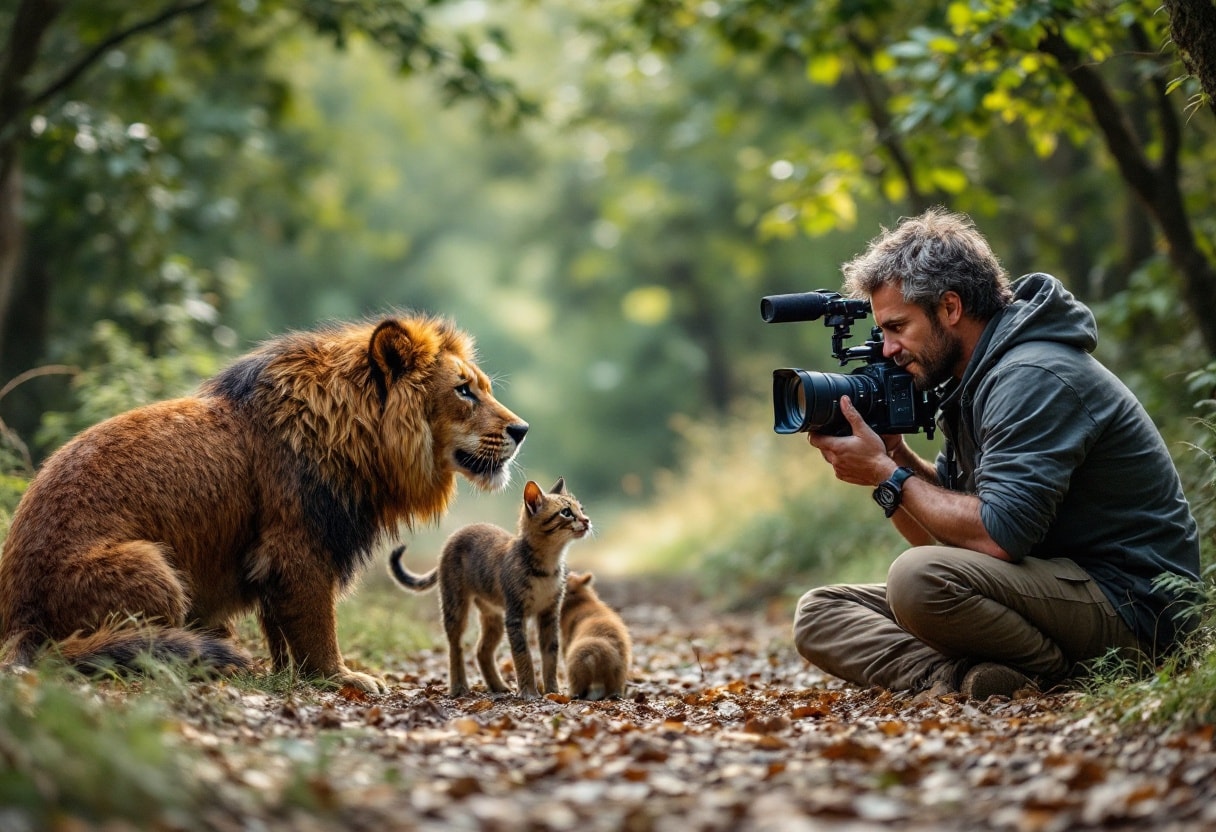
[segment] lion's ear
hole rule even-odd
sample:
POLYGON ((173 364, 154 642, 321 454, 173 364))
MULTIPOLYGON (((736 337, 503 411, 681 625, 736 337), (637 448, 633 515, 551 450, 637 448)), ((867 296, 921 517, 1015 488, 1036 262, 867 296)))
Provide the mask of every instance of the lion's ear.
POLYGON ((369 344, 369 358, 373 366, 382 376, 387 381, 395 380, 409 371, 413 365, 414 345, 405 328, 397 320, 387 319, 379 324, 372 333, 369 344))
POLYGON ((415 371, 418 367, 430 364, 439 350, 434 334, 423 327, 410 327, 409 323, 389 318, 377 325, 370 338, 368 350, 369 364, 382 400, 387 396, 388 386, 402 377, 415 371))
POLYGON ((543 499, 543 493, 539 485, 533 481, 529 480, 526 484, 524 490, 524 501, 529 515, 535 515, 539 509, 543 499))

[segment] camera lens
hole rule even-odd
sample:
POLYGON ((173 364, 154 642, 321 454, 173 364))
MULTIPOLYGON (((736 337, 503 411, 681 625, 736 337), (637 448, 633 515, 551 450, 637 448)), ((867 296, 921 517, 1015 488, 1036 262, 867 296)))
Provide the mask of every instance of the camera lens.
POLYGON ((806 421, 806 413, 807 399, 805 390, 800 374, 804 371, 792 370, 776 370, 774 374, 774 396, 775 430, 779 433, 797 433, 806 421))
POLYGON ((797 369, 774 370, 774 430, 780 434, 811 432, 829 435, 850 435, 852 429, 840 410, 840 399, 846 394, 863 418, 867 418, 877 391, 875 382, 868 375, 827 373, 797 369))

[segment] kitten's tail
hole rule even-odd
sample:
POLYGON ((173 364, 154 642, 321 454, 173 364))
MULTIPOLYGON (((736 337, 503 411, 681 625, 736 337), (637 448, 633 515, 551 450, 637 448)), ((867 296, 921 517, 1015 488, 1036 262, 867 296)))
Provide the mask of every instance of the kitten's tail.
POLYGON ((438 580, 438 566, 423 575, 416 575, 410 572, 402 565, 401 560, 407 545, 401 545, 392 551, 389 558, 389 573, 400 585, 408 589, 421 592, 430 589, 435 586, 438 580))

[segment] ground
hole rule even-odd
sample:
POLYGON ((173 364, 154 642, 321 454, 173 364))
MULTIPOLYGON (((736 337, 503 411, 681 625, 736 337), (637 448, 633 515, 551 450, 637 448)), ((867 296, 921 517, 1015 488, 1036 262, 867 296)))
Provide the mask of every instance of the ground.
POLYGON ((181 743, 204 754, 196 772, 209 794, 206 808, 183 824, 214 829, 627 830, 998 829, 1025 832, 1094 828, 1210 829, 1216 826, 1216 749, 1211 728, 1184 733, 1114 725, 1085 711, 1079 692, 975 703, 952 696, 927 699, 854 688, 815 672, 794 652, 784 612, 722 613, 707 606, 672 602, 688 596, 680 587, 650 587, 647 592, 608 582, 600 589, 630 623, 638 648, 632 688, 623 700, 591 703, 555 695, 533 702, 475 692, 455 700, 446 696, 446 656, 442 648, 403 656, 386 666, 389 693, 370 696, 352 688, 324 691, 301 685, 274 694, 225 681, 199 682, 174 708, 181 743))

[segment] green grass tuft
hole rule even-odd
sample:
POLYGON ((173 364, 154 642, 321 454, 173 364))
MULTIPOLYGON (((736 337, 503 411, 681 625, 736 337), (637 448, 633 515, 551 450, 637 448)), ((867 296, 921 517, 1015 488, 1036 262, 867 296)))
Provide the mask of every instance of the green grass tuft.
POLYGON ((70 817, 93 822, 121 818, 139 826, 188 827, 188 819, 195 815, 204 796, 189 775, 193 753, 179 740, 161 702, 155 697, 120 699, 99 695, 92 684, 71 675, 42 670, 0 676, 0 804, 36 828, 50 828, 70 817))

